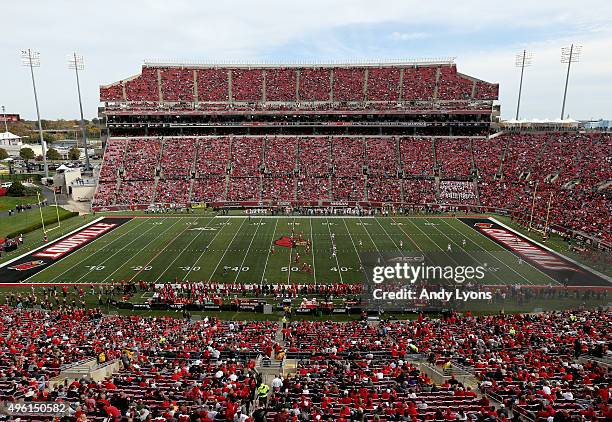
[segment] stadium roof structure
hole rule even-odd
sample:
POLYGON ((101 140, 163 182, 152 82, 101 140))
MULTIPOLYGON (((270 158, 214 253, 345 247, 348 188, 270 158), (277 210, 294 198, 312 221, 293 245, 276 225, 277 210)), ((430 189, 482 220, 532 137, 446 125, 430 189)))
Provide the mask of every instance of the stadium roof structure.
POLYGON ((278 61, 254 60, 221 60, 187 61, 160 59, 144 60, 144 66, 183 67, 215 67, 254 68, 302 67, 327 67, 350 66, 368 67, 391 66, 415 66, 438 65, 455 65, 455 57, 441 57, 439 58, 421 58, 399 59, 369 60, 340 60, 330 61, 320 60, 278 61))

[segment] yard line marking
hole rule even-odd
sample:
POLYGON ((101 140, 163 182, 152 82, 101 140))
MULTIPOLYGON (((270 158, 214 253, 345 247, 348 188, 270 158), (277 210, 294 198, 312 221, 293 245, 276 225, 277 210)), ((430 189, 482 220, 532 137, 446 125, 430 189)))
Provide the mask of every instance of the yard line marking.
MULTIPOLYGON (((208 250, 208 248, 214 241, 219 234, 227 225, 223 224, 223 225, 215 234, 201 252, 197 259, 195 260, 194 264, 189 267, 189 269, 181 281, 185 281, 194 268, 202 257, 208 250)), ((226 248, 226 252, 228 247, 229 248, 230 245, 229 243, 226 248)))
MULTIPOLYGON (((262 284, 264 280, 265 275, 270 254, 272 248, 272 244, 271 244, 268 250, 265 263, 264 268, 260 282, 260 284, 262 284)), ((272 239, 271 243, 274 242, 276 231, 277 226, 279 221, 277 218, 275 221, 274 231, 273 229, 272 239)))
MULTIPOLYGON (((466 236, 470 242, 482 249, 482 250, 495 259, 510 269, 522 278, 527 281, 528 284, 535 284, 535 282, 532 282, 524 276, 518 272, 511 266, 505 263, 500 259, 487 250, 479 246, 470 236, 466 236)), ((539 269, 528 262, 523 261, 528 265, 552 280, 556 284, 560 284, 560 283, 547 274, 543 272, 539 269)), ((498 247, 500 246, 487 237, 477 232, 481 237, 487 240, 487 244, 489 242, 493 244, 494 246, 498 247)), ((462 233, 450 224, 445 222, 449 227, 457 232, 457 233, 462 234, 462 233)))
POLYGON ((344 220, 342 220, 349 235, 351 241, 353 245, 353 248, 358 258, 360 265, 360 270, 363 270, 363 264, 361 259, 360 254, 357 250, 354 241, 347 224, 346 225, 346 220, 342 219, 344 220))
POLYGON ((392 242, 401 254, 402 256, 406 256, 405 255, 403 252, 403 250, 401 250, 399 246, 394 240, 388 233, 385 228, 384 228, 380 222, 380 219, 377 218, 376 221, 386 235, 392 242))
MULTIPOLYGON (((290 279, 292 268, 292 256, 293 248, 294 247, 290 248, 289 260, 288 269, 287 284, 290 284, 290 279)), ((291 232, 292 230, 292 235, 295 234, 295 217, 293 217, 292 227, 291 232)))
MULTIPOLYGON (((456 264, 459 265, 459 262, 456 261, 449 252, 444 250, 440 245, 433 241, 433 239, 429 238, 436 246, 456 264)), ((433 224, 434 229, 444 236, 458 247, 462 247, 457 242, 453 240, 434 225, 433 224)), ((503 280, 494 272, 491 274, 496 278, 503 284, 503 280)), ((411 222, 417 229, 423 233, 426 233, 418 227, 414 222, 411 222)), ((467 251, 466 252, 471 258, 475 258, 467 251)), ((430 221, 426 218, 423 218, 428 222, 430 221)))
MULTIPOLYGON (((122 247, 117 250, 110 256, 98 264, 99 265, 109 261, 113 257, 117 255, 120 252, 124 250, 130 245, 152 230, 154 226, 152 225, 146 230, 137 236, 122 247)), ((101 283, 105 282, 109 277, 117 272, 116 268, 115 270, 104 278, 101 283)), ((89 275, 89 271, 77 279, 75 281, 81 281, 85 276, 89 275)))
MULTIPOLYGON (((222 256, 218 261, 216 266, 210 275, 210 276, 207 281, 211 281, 211 280, 226 254, 230 246, 233 242, 235 238, 240 231, 241 228, 247 220, 246 217, 240 226, 237 230, 236 230, 234 235, 225 250, 222 256)), ((213 238, 209 244, 210 245, 214 239, 222 229, 217 232, 217 233, 213 238)))
MULTIPOLYGON (((158 239, 159 237, 165 233, 179 221, 178 218, 176 221, 163 230, 146 244, 145 247, 149 245, 154 241, 158 239)), ((125 264, 130 260, 126 260, 125 262, 118 267, 102 281, 105 281, 116 273, 122 268, 126 265, 125 264)), ((121 251, 121 249, 114 254, 110 257, 107 260, 111 258, 121 251)), ((132 281, 140 271, 129 280, 132 281)), ((141 237, 143 235, 139 236, 133 240, 135 240, 141 237)), ((103 261, 103 263, 105 262, 107 261, 103 261)), ((146 233, 149 231, 145 232, 146 233)), ((134 241, 130 242, 131 243, 134 241)))
POLYGON ((361 225, 364 229, 369 237, 380 258, 382 258, 382 254, 380 250, 374 241, 367 228, 360 219, 361 225))
POLYGON ((257 225, 256 230, 252 237, 249 245, 244 256, 239 269, 237 272, 234 282, 235 283, 237 282, 238 278, 243 267, 250 250, 253 242, 257 234, 258 230, 261 225, 262 224, 258 224, 261 223, 262 219, 260 218, 257 225))
MULTIPOLYGON (((76 228, 68 233, 50 241, 49 243, 44 243, 40 246, 32 247, 32 249, 28 249, 22 254, 7 261, 0 263, 0 269, 8 265, 17 260, 46 247, 51 243, 57 242, 75 233, 100 221, 107 217, 100 217, 92 221, 76 228)), ((99 236, 96 240, 100 238, 99 236)))
MULTIPOLYGON (((131 229, 112 240, 107 244, 93 253, 78 261, 75 265, 71 266, 61 273, 52 279, 48 281, 50 283, 56 281, 60 277, 76 267, 99 252, 103 250, 111 245, 116 241, 120 239, 145 223, 140 223, 142 224, 135 225, 131 229)), ((39 275, 51 267, 51 265, 44 270, 37 274, 33 275, 24 281, 24 282, 28 280, 36 275, 39 275)), ((85 251, 96 239, 87 245, 81 250, 79 252, 85 251)), ((61 259, 52 264, 52 265, 62 261, 61 259)), ((130 224, 128 223, 130 222, 126 223, 126 227, 130 224)), ((97 238, 100 239, 101 237, 97 238)))
POLYGON ((310 246, 313 263, 312 267, 313 269, 313 276, 315 285, 317 284, 316 273, 316 268, 314 250, 314 240, 312 224, 312 218, 309 219, 310 228, 311 244, 310 246))
POLYGON ((410 240, 412 244, 414 244, 417 249, 422 252, 424 252, 423 251, 419 244, 413 240, 411 236, 406 232, 400 224, 398 224, 398 221, 396 221, 395 217, 391 217, 392 221, 397 224, 396 225, 404 234, 408 240, 410 240))
MULTIPOLYGON (((153 283, 157 283, 161 278, 168 270, 173 263, 181 256, 187 249, 203 232, 204 231, 198 231, 198 232, 194 238, 187 244, 185 248, 182 249, 180 253, 175 256, 175 257, 168 265, 164 270, 157 278, 153 283)), ((208 226, 215 218, 215 216, 213 216, 206 222, 205 226, 208 226)), ((198 222, 199 218, 199 216, 196 220, 196 224, 198 222)))
MULTIPOLYGON (((342 284, 343 280, 341 268, 339 264, 337 250, 336 253, 336 257, 335 255, 337 265, 337 269, 340 277, 340 281, 342 284)), ((326 220, 328 229, 330 237, 332 244, 332 250, 335 244, 334 240, 331 236, 331 231, 328 218, 326 220)))

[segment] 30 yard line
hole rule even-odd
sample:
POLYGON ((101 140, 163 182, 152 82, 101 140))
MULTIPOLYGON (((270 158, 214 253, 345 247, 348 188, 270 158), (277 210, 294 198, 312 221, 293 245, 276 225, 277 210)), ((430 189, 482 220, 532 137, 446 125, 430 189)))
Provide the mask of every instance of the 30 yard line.
POLYGON ((372 237, 364 223, 363 223, 360 218, 360 220, 359 220, 366 233, 369 237, 380 258, 382 258, 382 254, 380 250, 374 241, 372 237))
POLYGON ((268 262, 272 247, 272 242, 274 242, 277 227, 279 219, 276 219, 275 222, 274 230, 273 231, 271 244, 270 244, 266 258, 262 275, 260 282, 260 284, 262 284, 264 280, 266 272, 268 262))
POLYGON ((344 224, 354 249, 359 261, 360 265, 360 270, 363 270, 363 265, 360 254, 357 250, 357 249, 352 236, 345 219, 342 219, 342 220, 344 224))
MULTIPOLYGON (((287 284, 290 284, 290 280, 292 269, 292 254, 293 248, 294 247, 290 248, 289 258, 288 273, 287 280, 287 284)), ((295 235, 295 217, 293 218, 292 227, 292 235, 295 235)))
MULTIPOLYGON (((224 224, 215 234, 201 252, 197 259, 195 261, 193 265, 189 267, 189 269, 183 278, 183 281, 185 281, 189 275, 193 270, 193 268, 197 266, 197 264, 204 254, 205 253, 207 252, 209 247, 214 241, 219 234, 227 225, 224 224)), ((230 245, 228 244, 226 248, 226 252, 230 245)))
MULTIPOLYGON (((199 231, 195 237, 186 245, 186 247, 182 249, 180 253, 176 255, 174 259, 169 263, 162 273, 158 276, 154 282, 157 283, 161 278, 168 270, 172 264, 176 261, 193 242, 199 237, 202 232, 203 231, 199 231)), ((208 226, 215 218, 215 216, 212 216, 206 223, 204 227, 208 226)), ((197 223, 199 219, 198 217, 195 222, 197 223)))
POLYGON ((257 224, 256 230, 253 235, 250 242, 246 252, 244 256, 240 266, 237 272, 234 282, 235 283, 237 282, 238 278, 243 267, 250 250, 259 228, 262 222, 262 219, 260 218, 258 223, 257 224))

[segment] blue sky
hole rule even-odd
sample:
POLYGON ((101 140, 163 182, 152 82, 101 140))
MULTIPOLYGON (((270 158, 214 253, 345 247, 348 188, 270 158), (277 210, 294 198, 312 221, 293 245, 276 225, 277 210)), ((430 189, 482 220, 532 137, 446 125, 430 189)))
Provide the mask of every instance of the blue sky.
POLYGON ((526 71, 521 116, 525 118, 559 118, 565 69, 560 62, 560 48, 576 41, 583 46, 581 60, 572 71, 566 111, 573 119, 612 117, 612 1, 571 1, 555 0, 501 2, 481 1, 412 1, 310 0, 305 2, 237 0, 210 1, 108 0, 101 2, 30 0, 3 4, 3 28, 0 44, 2 75, 0 79, 0 105, 27 118, 35 117, 29 73, 20 65, 19 50, 29 47, 41 53, 42 68, 36 70, 42 118, 74 118, 79 114, 73 75, 67 68, 66 55, 75 50, 85 56, 86 68, 81 77, 86 118, 97 114, 99 84, 112 82, 137 73, 145 59, 214 60, 254 60, 287 61, 425 58, 434 57, 455 57, 460 72, 500 84, 500 100, 503 118, 514 118, 519 75, 514 63, 515 54, 525 47, 534 54, 533 66, 526 71))

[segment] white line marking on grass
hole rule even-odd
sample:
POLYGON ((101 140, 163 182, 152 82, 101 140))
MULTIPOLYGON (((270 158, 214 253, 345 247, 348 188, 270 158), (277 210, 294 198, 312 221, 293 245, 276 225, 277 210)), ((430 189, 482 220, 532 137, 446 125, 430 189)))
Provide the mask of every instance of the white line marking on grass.
MULTIPOLYGON (((163 230, 146 244, 145 247, 149 245, 158 239, 179 221, 178 218, 176 221, 163 230)), ((118 267, 102 281, 108 280, 108 278, 112 276, 125 266, 126 263, 130 261, 128 258, 125 262, 118 267)), ((122 248, 106 259, 103 263, 107 261, 114 256, 123 250, 122 248)), ((131 243, 138 239, 150 231, 150 229, 145 232, 129 243, 131 243)), ((134 279, 140 272, 139 270, 130 280, 130 281, 134 279)))
MULTIPOLYGON (((233 242, 235 238, 244 224, 247 220, 246 217, 240 226, 235 232, 235 233, 224 252, 222 256, 218 261, 216 266, 213 270, 208 279, 208 281, 211 281, 216 271, 227 253, 230 246, 233 242)), ((214 240, 214 236, 213 238, 209 244, 210 245, 214 240)), ((216 238, 216 235, 222 230, 219 230, 215 236, 216 238)))
MULTIPOLYGON (((250 250, 253 242, 257 234, 258 230, 261 225, 262 224, 257 224, 256 230, 253 235, 250 242, 237 273, 235 278, 234 283, 236 283, 243 267, 250 250)), ((260 219, 258 223, 261 223, 261 219, 260 219)))
POLYGON ((382 258, 382 254, 380 250, 374 241, 366 226, 362 223, 361 225, 364 229, 369 237, 376 251, 380 258, 382 258))
MULTIPOLYGON (((156 279, 153 283, 157 283, 161 278, 168 270, 175 261, 185 252, 188 248, 204 231, 198 231, 195 237, 187 244, 185 248, 182 249, 168 265, 164 270, 156 279)), ((212 221, 216 218, 213 216, 206 222, 205 226, 207 226, 212 221)), ((200 218, 196 219, 196 223, 197 223, 199 219, 200 218)))
MULTIPOLYGON (((82 226, 80 226, 74 230, 48 243, 46 243, 36 248, 28 250, 28 251, 10 260, 0 264, 0 269, 10 264, 15 261, 44 248, 48 246, 65 238, 95 223, 96 223, 105 218, 106 217, 101 217, 88 223, 82 226)), ((88 243, 90 244, 103 236, 101 236, 88 243)))
MULTIPOLYGON (((144 221, 140 224, 135 224, 131 229, 112 240, 109 243, 93 253, 94 254, 87 255, 82 259, 75 264, 71 266, 64 271, 53 278, 48 282, 53 282, 76 267, 103 250, 133 231, 144 224, 144 221)), ((94 242, 91 242, 81 250, 76 252, 83 252, 86 248, 94 242)), ((129 222, 123 224, 129 224, 129 222)), ((56 262, 62 262, 60 260, 56 262)), ((39 275, 43 272, 39 273, 39 275)))
POLYGON ((342 220, 344 224, 348 234, 353 246, 353 248, 358 258, 360 265, 360 270, 363 270, 363 265, 360 255, 360 253, 358 252, 352 236, 348 227, 348 226, 345 219, 342 220))
POLYGON ((398 223, 394 217, 391 217, 392 221, 396 223, 396 227, 398 227, 404 234, 408 240, 410 240, 411 243, 414 244, 419 251, 423 252, 423 250, 418 243, 414 241, 410 235, 403 229, 402 225, 398 224, 398 223))
MULTIPOLYGON (((462 233, 450 224, 445 220, 443 220, 444 224, 445 224, 455 231, 460 235, 464 236, 472 243, 479 248, 479 252, 484 252, 486 253, 499 262, 506 268, 510 269, 512 271, 527 282, 527 284, 535 284, 523 275, 518 272, 511 266, 507 264, 497 257, 490 252, 479 245, 469 236, 462 233)), ((496 243, 486 237, 487 236, 481 235, 490 242, 497 247, 500 247, 496 243)), ((499 277, 497 277, 501 284, 504 284, 502 279, 499 277)), ((551 278, 555 284, 559 284, 557 281, 551 278)), ((467 251, 466 251, 470 257, 475 258, 467 251)), ((550 278, 551 277, 543 273, 546 276, 550 278)), ((458 245, 455 241, 454 243, 458 245)), ((536 267, 535 269, 539 271, 536 267)))
POLYGON ((265 265, 264 263, 264 268, 260 282, 260 284, 262 284, 264 280, 268 262, 272 247, 272 242, 274 242, 275 238, 276 230, 278 223, 278 218, 275 222, 274 230, 273 231, 271 244, 270 244, 266 258, 265 265))
MULTIPOLYGON (((288 267, 288 272, 287 270, 288 275, 287 280, 287 284, 290 284, 290 280, 292 269, 292 256, 293 248, 294 247, 290 248, 289 260, 288 267)), ((291 232, 292 232, 292 235, 295 234, 295 217, 293 217, 291 232)))
POLYGON ((314 240, 312 222, 312 218, 309 219, 310 228, 311 244, 310 246, 313 263, 312 267, 313 269, 313 275, 315 286, 317 282, 316 275, 316 268, 314 250, 314 240))
MULTIPOLYGON (((340 277, 340 281, 342 284, 343 280, 341 268, 339 264, 337 250, 336 252, 336 257, 335 255, 337 265, 336 267, 338 271, 340 277)), ((331 232, 329 221, 327 218, 326 220, 328 224, 327 225, 330 236, 330 237, 332 244, 332 251, 335 244, 334 240, 331 236, 332 233, 331 232)))
MULTIPOLYGON (((216 238, 224 228, 229 225, 223 224, 221 228, 215 232, 215 234, 210 240, 206 246, 203 249, 196 260, 195 259, 194 264, 189 267, 189 269, 181 281, 185 281, 189 275, 197 265, 197 264, 204 254, 209 250, 209 246, 213 243, 216 238)), ((227 253, 227 248, 229 248, 229 243, 225 250, 227 253)))
POLYGON ((492 217, 488 218, 496 223, 510 231, 519 237, 528 240, 538 246, 550 252, 571 262, 576 265, 597 275, 603 278, 612 283, 612 278, 598 271, 576 261, 530 238, 525 236, 519 232, 492 217))
MULTIPOLYGON (((478 260, 474 259, 474 256, 469 253, 469 251, 464 250, 460 245, 460 244, 455 241, 445 234, 445 233, 438 229, 436 225, 432 225, 432 227, 440 233, 444 235, 451 243, 453 243, 462 250, 467 253, 468 257, 469 256, 477 262, 478 260)), ((458 265, 460 264, 453 258, 453 256, 446 251, 447 252, 444 252, 450 259, 458 265)), ((491 274, 500 281, 502 285, 504 284, 502 279, 494 272, 491 274)), ((436 244, 440 249, 440 250, 444 251, 442 247, 440 247, 436 242, 436 244)), ((421 230, 415 223, 411 223, 420 230, 421 230)), ((430 221, 426 219, 424 219, 428 222, 430 221)), ((433 239, 431 239, 432 241, 433 243, 433 239)))

